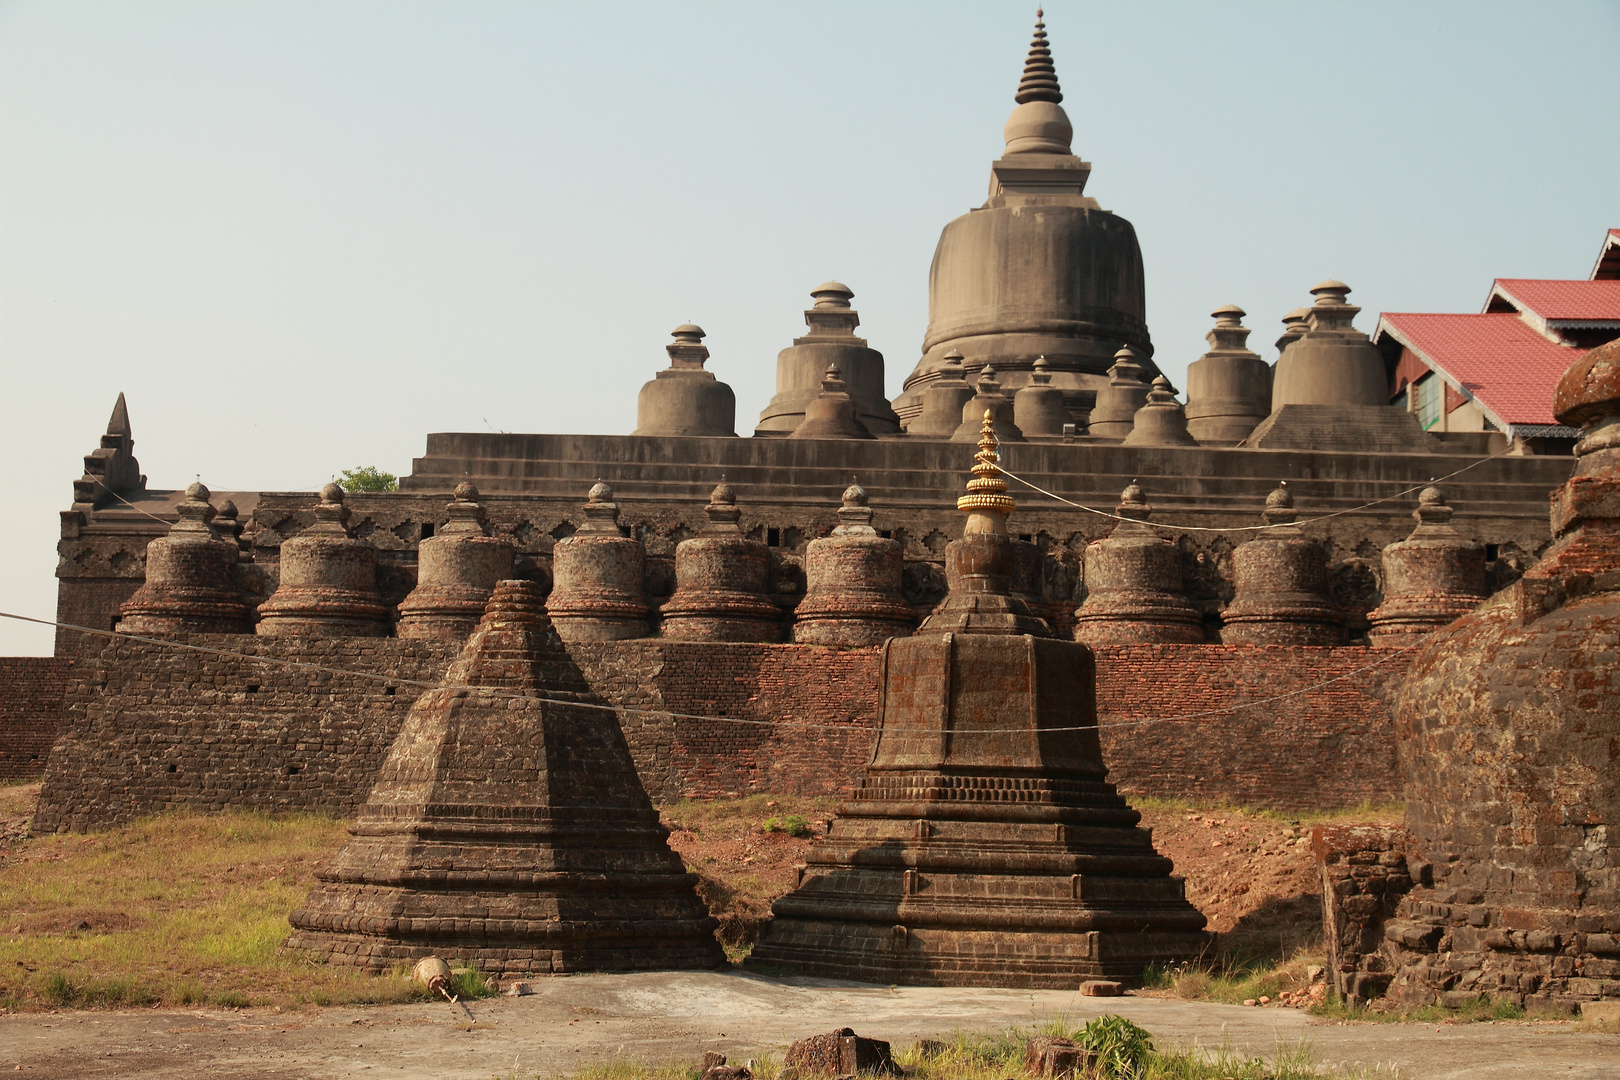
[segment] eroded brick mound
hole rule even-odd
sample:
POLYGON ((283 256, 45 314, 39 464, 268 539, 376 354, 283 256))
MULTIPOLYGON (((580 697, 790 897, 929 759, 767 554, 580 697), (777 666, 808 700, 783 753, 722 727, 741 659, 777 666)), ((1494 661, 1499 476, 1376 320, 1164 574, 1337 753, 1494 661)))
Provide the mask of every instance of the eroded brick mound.
POLYGON ((536 973, 713 967, 723 960, 708 916, 643 789, 612 710, 579 707, 596 702, 544 615, 538 586, 520 580, 500 582, 481 623, 441 688, 424 693, 413 707, 350 831, 352 837, 319 877, 304 906, 292 914, 290 946, 327 954, 333 962, 380 969, 399 961, 435 954, 474 961, 486 971, 536 973))
POLYGON ((1620 341, 1598 349, 1570 369, 1559 386, 1559 420, 1584 427, 1576 475, 1552 497, 1553 545, 1543 560, 1515 585, 1434 637, 1413 662, 1397 711, 1397 739, 1405 764, 1407 816, 1420 869, 1433 881, 1409 892, 1385 927, 1383 950, 1390 995, 1406 1001, 1452 1003, 1481 994, 1562 1004, 1620 997, 1620 871, 1611 849, 1620 820, 1620 471, 1620 341))

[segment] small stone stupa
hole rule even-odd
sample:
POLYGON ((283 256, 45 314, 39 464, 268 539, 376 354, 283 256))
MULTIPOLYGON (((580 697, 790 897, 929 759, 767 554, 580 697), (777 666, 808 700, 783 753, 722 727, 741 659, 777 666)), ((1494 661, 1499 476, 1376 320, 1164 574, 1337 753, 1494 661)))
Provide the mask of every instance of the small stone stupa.
POLYGON ((1018 390, 1013 396, 1013 422, 1026 438, 1062 436, 1064 425, 1072 421, 1065 406, 1063 391, 1051 385, 1051 365, 1042 355, 1034 362, 1030 383, 1018 390))
POLYGON ((1134 482, 1123 491, 1116 515, 1128 519, 1115 525, 1107 536, 1087 545, 1084 556, 1087 597, 1075 614, 1074 639, 1088 645, 1135 643, 1203 643, 1202 616, 1184 594, 1181 552, 1174 543, 1159 536, 1147 523, 1152 513, 1141 487, 1134 482))
POLYGON ((738 525, 740 517, 734 489, 722 479, 704 510, 710 522, 697 536, 678 543, 675 554, 676 589, 661 609, 660 636, 678 640, 723 641, 774 643, 781 638, 781 609, 769 596, 770 574, 769 548, 744 536, 738 525))
POLYGON ((838 281, 827 281, 810 291, 815 305, 803 314, 810 333, 794 339, 793 345, 777 354, 777 392, 762 412, 755 436, 784 436, 803 424, 807 407, 816 397, 826 368, 837 365, 854 402, 859 423, 873 436, 900 434, 899 420, 885 396, 883 355, 854 333, 861 320, 851 305, 853 290, 838 281))
POLYGON ((1197 446, 1197 441, 1189 434, 1187 418, 1183 406, 1176 398, 1174 388, 1166 377, 1160 375, 1154 379, 1144 404, 1135 415, 1131 432, 1124 438, 1122 446, 1197 446))
POLYGON ((150 542, 146 549, 145 581, 121 607, 120 632, 142 635, 196 633, 250 633, 248 611, 237 582, 238 547, 234 538, 224 539, 215 526, 216 509, 209 503, 210 491, 200 481, 187 487, 184 500, 177 506, 178 520, 166 535, 150 542))
POLYGON ((794 642, 864 648, 911 633, 917 618, 902 594, 903 551, 899 542, 881 537, 871 523, 874 516, 865 490, 854 482, 844 491, 836 525, 831 536, 809 542, 805 555, 807 592, 795 611, 794 642))
POLYGON ((1090 415, 1089 434, 1101 438, 1122 440, 1131 433, 1134 426, 1136 413, 1146 403, 1151 387, 1142 377, 1144 370, 1135 351, 1127 346, 1115 353, 1115 362, 1108 372, 1109 383, 1097 391, 1095 403, 1090 415))
POLYGON ((642 542, 623 535, 618 521, 620 510, 609 485, 600 480, 589 491, 584 508, 585 521, 575 533, 556 542, 552 556, 554 586, 547 600, 547 609, 554 627, 564 641, 613 641, 649 636, 649 606, 645 593, 645 554, 642 542))
POLYGON ((858 414, 857 404, 847 392, 839 367, 835 364, 828 367, 821 382, 821 393, 806 404, 803 421, 787 437, 797 439, 875 439, 874 435, 864 426, 858 414))
POLYGON ((323 487, 314 511, 317 523, 280 545, 279 586, 273 595, 260 606, 257 633, 266 636, 353 637, 385 637, 389 629, 389 613, 378 594, 376 584, 376 550, 368 541, 355 538, 347 525, 351 510, 344 504, 345 492, 334 482, 323 487))
POLYGON ((631 434, 641 436, 702 436, 735 437, 735 394, 728 384, 719 381, 704 366, 711 353, 701 342, 706 335, 702 328, 693 324, 683 324, 672 331, 673 342, 665 347, 671 364, 642 387, 638 396, 637 427, 631 434))
POLYGON ((537 584, 504 580, 495 588, 486 614, 441 686, 416 700, 338 854, 321 871, 303 907, 292 913, 289 946, 325 955, 333 963, 376 970, 432 954, 463 959, 490 973, 563 974, 579 971, 713 968, 724 962, 709 917, 643 788, 614 713, 599 705, 548 623, 537 584))
POLYGON ((999 443, 1026 441, 1013 421, 1013 403, 1003 392, 992 365, 985 365, 980 371, 975 384, 976 394, 963 406, 959 425, 951 437, 952 442, 978 442, 982 416, 987 412, 991 415, 994 434, 999 443))
POLYGON ((1232 445, 1246 437, 1270 412, 1271 391, 1269 366, 1246 346, 1250 331, 1240 323, 1246 313, 1237 305, 1225 305, 1212 312, 1216 324, 1205 337, 1211 349, 1188 367, 1186 416, 1189 433, 1201 443, 1232 445))
POLYGON ((399 606, 398 637, 462 641, 477 627, 496 582, 513 577, 514 549, 507 539, 487 535, 484 511, 477 501, 479 492, 472 483, 464 481, 455 487, 452 501, 446 507, 448 522, 437 534, 421 541, 418 550, 418 584, 399 606))
POLYGON ((914 636, 891 640, 883 646, 878 738, 873 757, 852 798, 840 806, 826 836, 810 849, 798 888, 778 901, 748 964, 792 969, 804 974, 887 983, 1074 989, 1088 977, 1139 981, 1145 966, 1191 959, 1207 946, 1203 916, 1184 899, 1184 887, 1124 799, 1106 782, 1096 729, 1093 658, 1086 646, 1057 639, 1007 591, 1014 558, 1005 522, 1014 505, 998 466, 990 416, 985 416, 968 492, 957 504, 967 516, 963 537, 946 548, 949 594, 914 636))
POLYGON ((1292 495, 1284 483, 1268 495, 1261 520, 1272 527, 1233 550, 1234 599, 1223 612, 1222 642, 1268 645, 1335 645, 1344 644, 1343 612, 1328 599, 1327 556, 1322 546, 1299 529, 1292 495))
POLYGON ((906 432, 909 436, 948 439, 955 433, 960 425, 964 407, 974 396, 974 390, 966 381, 961 351, 954 349, 943 355, 936 379, 921 394, 921 411, 911 422, 906 432))
POLYGON ((1383 602, 1368 614, 1370 643, 1375 646, 1408 644, 1477 608, 1487 595, 1485 548, 1461 536, 1449 522, 1453 512, 1438 487, 1429 486, 1419 494, 1419 504, 1413 515, 1419 524, 1405 540, 1386 546, 1381 554, 1384 573, 1383 602))

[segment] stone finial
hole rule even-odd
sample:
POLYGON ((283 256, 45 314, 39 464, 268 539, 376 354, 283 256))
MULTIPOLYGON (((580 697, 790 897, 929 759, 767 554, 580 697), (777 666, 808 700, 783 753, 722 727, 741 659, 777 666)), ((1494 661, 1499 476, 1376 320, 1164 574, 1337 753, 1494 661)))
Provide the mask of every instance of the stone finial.
POLYGON ((978 394, 985 395, 996 394, 1000 392, 1001 386, 997 380, 994 367, 987 363, 981 369, 975 384, 975 388, 978 394))
POLYGON ((485 525, 484 510, 478 502, 479 492, 475 485, 465 479, 454 488, 451 502, 446 505, 447 523, 438 535, 449 536, 476 534, 485 535, 485 525))
POLYGON ((949 380, 965 382, 964 355, 958 350, 953 348, 944 355, 939 370, 939 381, 945 381, 949 380))
POLYGON ((605 535, 622 536, 619 524, 620 507, 614 500, 613 488, 599 478, 589 490, 583 509, 586 520, 577 531, 576 535, 605 535))
POLYGON ((475 485, 464 479, 453 488, 452 498, 458 502, 475 502, 479 496, 479 492, 475 485))
POLYGON ((1043 9, 1037 8, 1037 19, 1024 70, 1015 98, 1018 104, 1040 101, 1058 104, 1063 100, 1045 31, 1043 9))
POLYGON ((1301 307, 1291 311, 1281 319, 1285 332, 1276 340, 1275 345, 1279 352, 1285 349, 1309 330, 1308 321, 1310 314, 1310 309, 1301 307))
POLYGON ((1572 365, 1561 377, 1555 389, 1553 414, 1560 423, 1581 429, 1582 434, 1573 451, 1579 460, 1577 472, 1582 475, 1620 473, 1620 339, 1594 349, 1572 365))
POLYGON ((877 535, 877 531, 871 524, 875 512, 869 507, 869 497, 867 491, 856 482, 852 482, 843 493, 841 506, 837 512, 840 524, 833 529, 833 535, 841 536, 848 535, 877 535))
POLYGON ((124 393, 120 392, 110 417, 104 437, 116 440, 132 440, 132 428, 130 423, 127 405, 124 393))
POLYGON ((1316 298, 1314 304, 1306 310, 1306 322, 1310 330, 1351 330, 1354 317, 1362 309, 1349 303, 1347 297, 1352 290, 1347 284, 1330 279, 1313 287, 1310 291, 1316 298))
POLYGON ((999 468, 999 453, 991 410, 985 410, 978 445, 971 471, 975 477, 966 484, 968 493, 957 500, 958 510, 969 515, 964 527, 964 536, 980 533, 1006 534, 1006 517, 1016 509, 1015 499, 1006 491, 1008 486, 999 468))
POLYGON ((1048 385, 1051 381, 1050 365, 1045 356, 1041 354, 1034 362, 1031 378, 1032 382, 1038 385, 1048 385))
POLYGON ((1206 340, 1214 350, 1246 350, 1250 331, 1240 323, 1246 312, 1236 305, 1228 304, 1216 309, 1212 314, 1215 320, 1215 325, 1206 335, 1206 340))
POLYGON ((351 515, 351 509, 345 505, 346 494, 340 485, 334 482, 329 482, 320 489, 319 500, 313 509, 316 523, 305 531, 305 535, 348 535, 347 523, 351 515))
POLYGON ((1161 374, 1152 381, 1147 400, 1149 404, 1160 406, 1173 406, 1177 404, 1175 388, 1165 376, 1161 374))
POLYGON ((1283 481, 1267 496, 1262 518, 1266 524, 1294 524, 1297 518, 1293 496, 1283 481))
POLYGON ((210 493, 208 488, 200 482, 195 482, 185 489, 185 499, 176 506, 178 520, 170 532, 192 533, 201 532, 214 539, 219 538, 219 533, 213 523, 218 513, 209 502, 210 493))
POLYGON ((848 286, 836 281, 828 281, 811 290, 810 294, 815 301, 814 307, 818 309, 834 308, 839 309, 850 309, 854 293, 848 286))
POLYGON ((1115 362, 1108 373, 1112 385, 1137 384, 1143 382, 1142 375, 1144 370, 1139 361, 1138 354, 1127 345, 1115 353, 1115 362))
POLYGON ((702 529, 700 535, 709 536, 732 534, 740 534, 741 530, 738 524, 742 513, 736 504, 736 494, 734 488, 723 480, 713 489, 705 511, 710 523, 702 529))
POLYGON ((836 364, 830 364, 827 368, 821 383, 822 393, 844 393, 846 389, 846 384, 842 378, 842 372, 836 364))
POLYGON ((1439 487, 1431 485, 1423 489, 1419 494, 1419 503, 1412 516, 1419 524, 1420 528, 1443 527, 1450 531, 1449 523, 1454 509, 1447 504, 1442 491, 1439 487))
POLYGON ((1146 501, 1144 489, 1134 480, 1121 493, 1120 502, 1116 509, 1116 515, 1136 521, 1147 521, 1151 516, 1152 508, 1146 501))
POLYGON ((678 326, 672 331, 673 343, 666 346, 666 351, 671 361, 671 368, 688 370, 702 369, 710 354, 708 348, 702 344, 702 340, 706 335, 703 329, 697 325, 688 323, 678 326))

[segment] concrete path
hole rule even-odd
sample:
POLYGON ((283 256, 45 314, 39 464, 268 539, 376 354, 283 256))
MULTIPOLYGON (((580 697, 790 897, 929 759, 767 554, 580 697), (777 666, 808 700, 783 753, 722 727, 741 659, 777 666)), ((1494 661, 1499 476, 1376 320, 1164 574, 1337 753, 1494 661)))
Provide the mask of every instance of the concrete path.
POLYGON ((279 1011, 147 1010, 8 1015, 0 1018, 0 1074, 92 1078, 250 1077, 271 1080, 390 1077, 408 1080, 483 1080, 563 1073, 616 1055, 639 1062, 695 1064, 704 1049, 722 1050, 735 1061, 841 1026, 900 1044, 961 1030, 992 1032, 1059 1014, 1077 1022, 1108 1011, 1124 1015, 1151 1031, 1160 1046, 1229 1043, 1246 1054, 1264 1055, 1306 1039, 1323 1062, 1376 1064, 1405 1080, 1489 1080, 1515 1078, 1620 1079, 1620 1036, 1585 1032, 1568 1023, 1504 1022, 1464 1025, 1331 1024, 1292 1010, 1187 1003, 1151 998, 1084 999, 1071 992, 880 987, 806 979, 771 979, 739 973, 664 973, 582 976, 537 982, 534 996, 473 1002, 474 1024, 446 1003, 279 1011))

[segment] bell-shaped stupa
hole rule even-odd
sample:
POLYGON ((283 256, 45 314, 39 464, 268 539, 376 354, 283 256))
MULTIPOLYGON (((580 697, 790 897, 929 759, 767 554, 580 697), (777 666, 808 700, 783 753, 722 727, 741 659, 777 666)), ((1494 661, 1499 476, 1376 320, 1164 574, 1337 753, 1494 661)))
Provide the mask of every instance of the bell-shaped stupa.
POLYGON ((1026 438, 1059 437, 1063 435, 1064 424, 1075 423, 1065 404, 1062 391, 1051 385, 1050 363, 1041 355, 1034 363, 1030 382, 1013 395, 1013 423, 1026 438))
POLYGON ((851 647, 873 646, 890 638, 910 634, 917 618, 902 594, 903 551, 899 542, 881 536, 871 523, 874 515, 864 488, 853 482, 844 492, 838 514, 839 522, 831 536, 809 542, 805 556, 806 594, 794 612, 794 642, 851 647))
POLYGON ((797 430, 805 420, 807 407, 817 398, 827 367, 838 367, 860 424, 872 436, 899 434, 899 421, 885 396, 883 355, 853 333, 861 320, 851 306, 853 291, 838 281, 828 281, 810 291, 815 305, 803 313, 810 332, 779 353, 777 360, 777 392, 762 413, 754 434, 762 436, 784 435, 797 430))
POLYGON ((1211 349, 1188 367, 1186 416, 1189 433, 1201 443, 1232 445, 1246 437, 1270 412, 1271 374, 1269 366, 1246 346, 1250 331, 1240 323, 1246 313, 1237 305, 1223 305, 1212 312, 1216 324, 1206 336, 1211 349))
POLYGON ((1197 446, 1197 441, 1189 434, 1187 418, 1183 406, 1176 398, 1174 389, 1167 378, 1161 375, 1153 380, 1145 402, 1134 416, 1132 431, 1123 439, 1123 446, 1197 446))
POLYGON ((214 525, 217 510, 209 503, 210 490, 198 481, 187 487, 184 500, 175 508, 179 519, 166 535, 150 542, 146 549, 145 581, 121 607, 118 631, 139 635, 195 633, 250 633, 247 608, 237 581, 239 550, 234 536, 224 539, 214 525))
POLYGON ((994 369, 987 364, 980 371, 975 385, 976 393, 963 407, 959 426, 951 437, 952 442, 976 443, 980 436, 981 418, 987 414, 991 416, 994 435, 999 443, 1025 441, 1022 433, 1013 421, 1013 402, 1003 391, 994 369))
POLYGON ((908 437, 950 439, 960 427, 964 407, 975 395, 974 388, 966 381, 961 352, 951 349, 941 360, 936 377, 922 394, 921 411, 912 420, 907 430, 908 437))
POLYGON ((929 321, 922 356, 893 406, 908 430, 923 408, 925 390, 940 376, 945 354, 959 349, 970 371, 990 363, 1011 393, 1030 382, 1036 357, 1047 357, 1054 387, 1063 392, 1071 421, 1079 422, 1102 387, 1116 351, 1127 345, 1143 358, 1149 378, 1158 373, 1149 360, 1153 351, 1145 319, 1143 259, 1130 222, 1103 209, 1084 193, 1091 167, 1072 152, 1073 127, 1061 104, 1063 99, 1042 17, 1039 13, 1013 109, 1004 129, 1005 155, 992 164, 988 200, 981 207, 950 222, 942 232, 929 274, 929 321))
POLYGON ((1453 511, 1437 486, 1424 488, 1413 516, 1419 524, 1405 540, 1386 546, 1382 552, 1383 580, 1383 602, 1367 616, 1370 625, 1369 640, 1372 645, 1406 645, 1472 611, 1487 597, 1485 548, 1463 537, 1450 523, 1453 511))
POLYGON ((645 593, 645 552, 641 541, 624 535, 618 522, 620 510, 610 486, 600 480, 589 490, 584 509, 585 521, 575 533, 556 542, 552 552, 553 588, 547 599, 548 615, 564 641, 608 641, 644 637, 649 634, 649 606, 645 593))
POLYGON ((1115 514, 1124 520, 1115 525, 1107 536, 1087 545, 1084 553, 1087 597, 1075 614, 1074 640, 1090 645, 1154 642, 1165 643, 1198 643, 1204 640, 1201 615, 1184 594, 1181 551, 1174 543, 1161 537, 1148 523, 1152 510, 1141 487, 1134 482, 1123 491, 1115 514))
POLYGON ((262 636, 355 637, 387 636, 389 629, 389 611, 378 595, 376 579, 376 551, 371 542, 354 537, 347 524, 350 514, 342 487, 330 482, 321 489, 319 502, 314 508, 315 524, 280 545, 278 588, 260 607, 256 632, 262 636))
POLYGON ((1337 645, 1345 642, 1343 612, 1328 599, 1327 553, 1318 542, 1307 537, 1299 527, 1292 495, 1284 483, 1268 495, 1261 520, 1269 528, 1232 551, 1234 599, 1223 612, 1222 642, 1268 645, 1337 645))
POLYGON ((828 367, 821 382, 821 393, 806 404, 802 422, 788 437, 796 439, 875 439, 859 417, 857 404, 849 394, 840 368, 835 364, 828 367))
POLYGON ((631 434, 641 436, 735 436, 735 395, 729 385, 719 381, 704 366, 710 355, 708 348, 701 343, 706 333, 695 324, 684 324, 671 331, 674 341, 665 347, 671 364, 642 387, 638 397, 637 427, 631 434))
POLYGON ((506 538, 488 536, 485 518, 475 485, 465 481, 455 487, 452 501, 446 506, 447 524, 433 536, 420 541, 418 552, 418 584, 399 606, 398 637, 463 641, 479 623, 496 582, 513 577, 514 549, 506 538))
POLYGON ((642 786, 614 712, 596 699, 547 621, 538 585, 510 579, 497 585, 484 618, 440 686, 415 701, 339 851, 320 871, 304 906, 292 913, 289 946, 324 955, 331 963, 377 970, 432 954, 463 959, 488 972, 535 974, 717 967, 724 961, 709 917, 642 786))
POLYGON ((781 609, 770 596, 770 557, 767 545, 744 537, 739 527, 740 512, 733 487, 723 480, 713 491, 705 512, 710 522, 697 535, 678 544, 675 553, 676 589, 661 608, 660 636, 673 639, 710 641, 775 642, 781 638, 781 609))
POLYGON ((883 646, 878 742, 858 788, 808 853, 797 889, 780 899, 748 963, 814 975, 887 983, 1076 989, 1088 977, 1139 981, 1146 966, 1192 959, 1207 947, 1203 916, 1185 900, 1183 885, 1126 802, 1107 781, 1096 730, 1093 656, 1086 646, 1056 639, 1007 589, 1015 561, 1005 522, 1015 505, 999 469, 990 419, 986 416, 967 494, 957 501, 967 518, 963 536, 946 548, 950 593, 913 636, 891 640, 883 646))
POLYGON ((1114 363, 1108 371, 1108 382, 1096 394, 1095 403, 1089 415, 1089 434, 1098 438, 1123 440, 1132 433, 1137 412, 1146 404, 1151 387, 1144 377, 1144 369, 1133 349, 1123 348, 1116 354, 1114 363))

